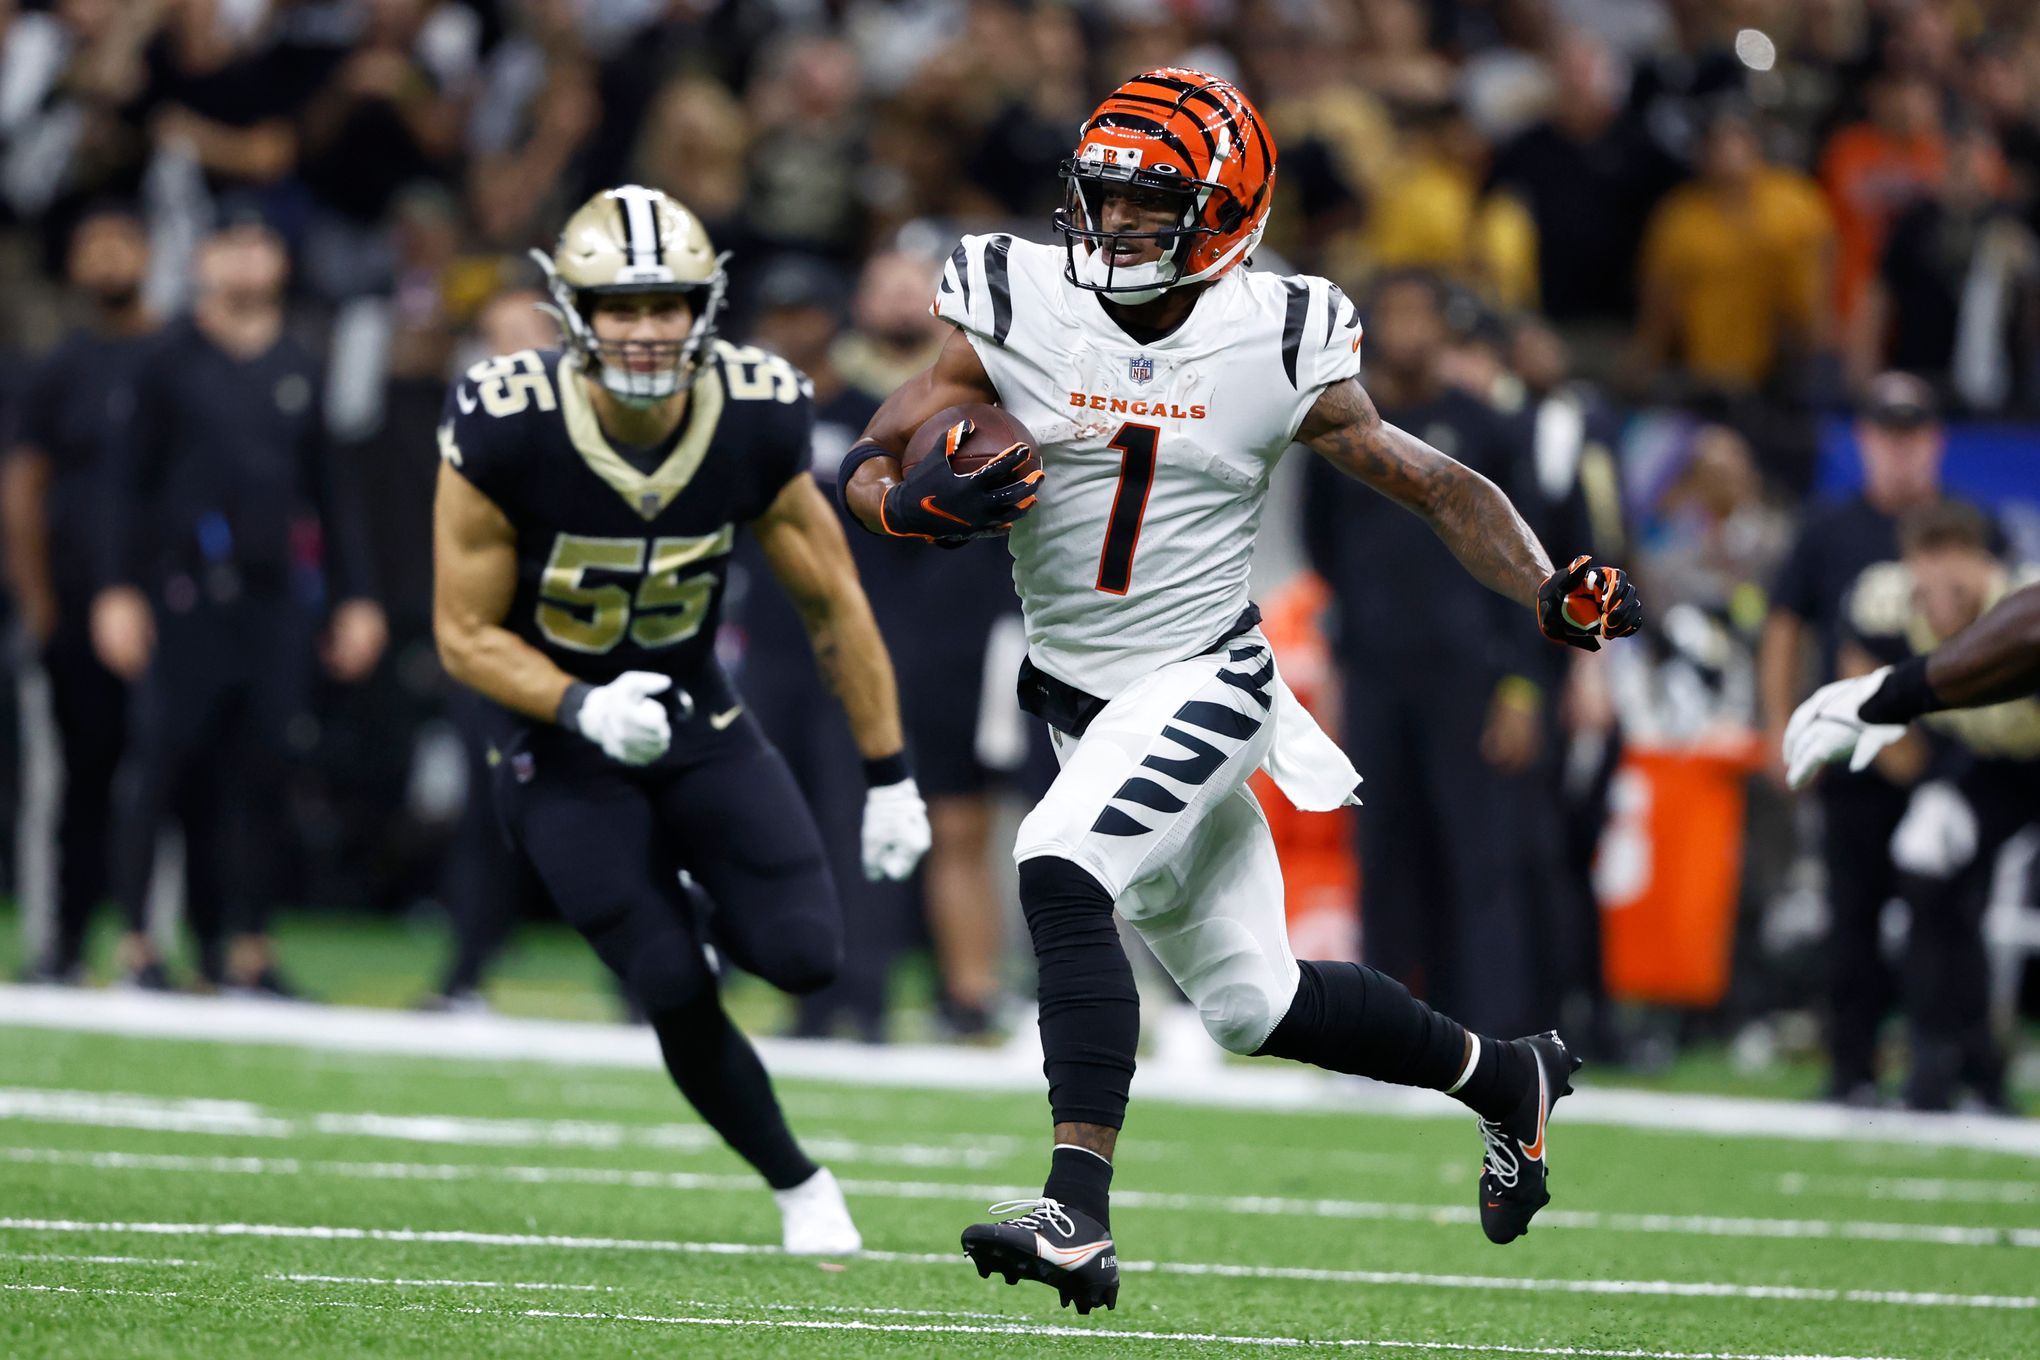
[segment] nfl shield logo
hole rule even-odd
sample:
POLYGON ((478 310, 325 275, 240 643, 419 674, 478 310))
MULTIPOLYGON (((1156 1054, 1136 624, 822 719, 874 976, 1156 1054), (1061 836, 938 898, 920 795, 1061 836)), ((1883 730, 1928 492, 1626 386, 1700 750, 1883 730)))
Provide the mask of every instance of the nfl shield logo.
POLYGON ((1148 356, 1140 355, 1129 359, 1129 376, 1132 382, 1138 385, 1144 385, 1150 382, 1154 374, 1153 360, 1148 356))

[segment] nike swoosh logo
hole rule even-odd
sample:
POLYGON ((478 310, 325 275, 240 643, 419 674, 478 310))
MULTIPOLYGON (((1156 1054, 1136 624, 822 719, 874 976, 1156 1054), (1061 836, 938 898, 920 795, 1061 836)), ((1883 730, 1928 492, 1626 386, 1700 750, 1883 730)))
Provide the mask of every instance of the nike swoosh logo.
POLYGON ((1037 1252, 1040 1257, 1065 1269, 1073 1269, 1084 1264, 1112 1246, 1109 1238, 1081 1246, 1062 1248, 1055 1247, 1037 1232, 1037 1252))
POLYGON ((1537 1134, 1534 1144, 1523 1146, 1524 1157, 1534 1160, 1542 1160, 1545 1143, 1545 1129, 1549 1107, 1547 1098, 1548 1090, 1541 1058, 1538 1063, 1540 1105, 1537 1126, 1537 1134))
POLYGON ((457 386, 456 391, 457 402, 463 414, 471 414, 477 407, 477 401, 469 395, 465 388, 457 386))
POLYGON ((743 713, 743 706, 739 704, 725 711, 710 715, 708 719, 711 728, 719 732, 727 728, 743 713))
POLYGON ((926 512, 969 528, 969 521, 941 509, 934 504, 934 495, 923 497, 921 508, 926 512))

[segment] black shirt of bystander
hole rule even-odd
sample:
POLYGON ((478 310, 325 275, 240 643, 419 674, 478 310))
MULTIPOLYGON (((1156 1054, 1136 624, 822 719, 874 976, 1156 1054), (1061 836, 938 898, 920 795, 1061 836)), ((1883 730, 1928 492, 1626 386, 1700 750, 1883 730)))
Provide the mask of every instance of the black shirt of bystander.
POLYGON ((97 586, 94 546, 98 539, 107 454, 124 436, 135 407, 136 385, 159 341, 155 334, 111 338, 80 330, 72 334, 41 360, 23 393, 13 442, 36 449, 48 459, 50 477, 45 508, 51 576, 60 599, 83 604, 97 586))
POLYGON ((286 335, 256 358, 240 361, 214 344, 189 320, 168 327, 137 385, 134 418, 112 452, 99 536, 102 584, 133 584, 152 590, 183 579, 197 586, 198 598, 219 602, 243 592, 293 591, 309 604, 371 595, 361 522, 343 471, 327 446, 317 364, 303 347, 286 335))

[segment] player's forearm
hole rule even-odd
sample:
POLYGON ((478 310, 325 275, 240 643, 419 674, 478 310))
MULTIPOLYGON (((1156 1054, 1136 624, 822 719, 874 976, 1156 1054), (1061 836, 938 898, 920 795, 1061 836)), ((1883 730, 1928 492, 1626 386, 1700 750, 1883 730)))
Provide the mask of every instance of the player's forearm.
POLYGON ((1423 516, 1468 572, 1489 589, 1527 608, 1535 610, 1539 585, 1552 574, 1552 566, 1537 538, 1506 496, 1489 479, 1470 469, 1461 468, 1461 475, 1450 483, 1444 496, 1423 516))
POLYGON ((1795 616, 1775 611, 1766 621, 1757 658, 1758 686, 1763 720, 1767 728, 1774 731, 1783 729, 1798 700, 1799 649, 1801 626, 1795 616))
POLYGON ((1371 398, 1356 381, 1348 380, 1327 388, 1306 418, 1296 437, 1347 475, 1365 483, 1424 519, 1475 579, 1510 600, 1534 611, 1539 587, 1553 570, 1539 541, 1501 490, 1485 477, 1381 418, 1371 398))
POLYGON ((47 598, 53 590, 47 548, 47 526, 44 511, 48 478, 47 464, 41 455, 17 450, 0 465, 0 536, 4 536, 6 581, 19 599, 47 598))
POLYGON ((883 533, 880 508, 886 494, 899 480, 899 463, 896 458, 881 456, 870 459, 857 468, 843 492, 844 505, 865 527, 875 533, 883 533))
POLYGON ((1962 708, 2002 702, 2040 691, 2040 584, 2013 593, 1931 655, 1926 664, 1926 680, 1941 708, 1962 708))
POLYGON ((822 677, 842 704, 860 754, 868 761, 898 754, 905 747, 895 678, 887 650, 861 590, 833 597, 820 608, 802 611, 822 677))
POLYGON ((434 629, 437 649, 443 666, 454 680, 507 708, 540 721, 554 722, 572 678, 542 653, 510 631, 494 625, 449 627, 442 624, 434 629))

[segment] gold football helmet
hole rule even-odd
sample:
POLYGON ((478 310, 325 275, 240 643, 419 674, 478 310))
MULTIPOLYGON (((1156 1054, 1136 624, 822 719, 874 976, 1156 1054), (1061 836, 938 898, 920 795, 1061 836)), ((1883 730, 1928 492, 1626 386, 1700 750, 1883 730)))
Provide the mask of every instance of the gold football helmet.
POLYGON ((717 254, 702 223, 682 204, 660 190, 629 184, 598 193, 569 217, 550 256, 535 248, 531 253, 544 273, 567 348, 617 398, 635 404, 657 403, 690 386, 714 334, 728 279, 724 267, 728 252, 717 254), (592 326, 592 299, 605 294, 681 293, 687 299, 694 316, 691 332, 681 341, 625 341, 607 347, 611 351, 629 349, 635 358, 649 350, 659 362, 651 367, 633 370, 618 352, 606 353, 592 326))

